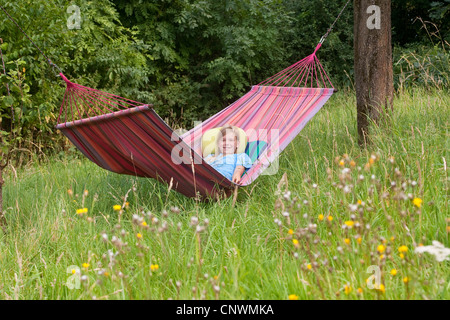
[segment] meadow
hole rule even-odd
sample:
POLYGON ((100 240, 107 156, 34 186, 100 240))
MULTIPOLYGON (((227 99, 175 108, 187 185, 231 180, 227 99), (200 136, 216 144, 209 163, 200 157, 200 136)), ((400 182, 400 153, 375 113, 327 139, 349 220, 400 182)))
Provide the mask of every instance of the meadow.
POLYGON ((436 241, 449 248, 450 217, 448 206, 448 135, 450 95, 447 91, 415 88, 395 94, 394 110, 378 127, 372 126, 371 143, 364 149, 357 144, 355 94, 347 89, 336 93, 281 155, 276 174, 260 176, 251 186, 240 188, 236 203, 231 198, 217 202, 203 203, 183 196, 154 180, 114 174, 98 167, 74 151, 39 162, 33 161, 21 168, 8 167, 4 192, 4 205, 7 222, 6 233, 0 235, 0 299, 336 299, 449 299, 450 262, 435 254, 423 252, 436 241))

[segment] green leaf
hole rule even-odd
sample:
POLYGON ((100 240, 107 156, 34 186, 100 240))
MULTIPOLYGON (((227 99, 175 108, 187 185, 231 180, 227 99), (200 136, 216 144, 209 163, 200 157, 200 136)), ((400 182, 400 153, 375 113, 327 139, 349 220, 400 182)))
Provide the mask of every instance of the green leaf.
POLYGON ((13 96, 9 95, 11 96, 8 96, 4 97, 2 102, 4 107, 8 107, 14 104, 15 100, 13 96))

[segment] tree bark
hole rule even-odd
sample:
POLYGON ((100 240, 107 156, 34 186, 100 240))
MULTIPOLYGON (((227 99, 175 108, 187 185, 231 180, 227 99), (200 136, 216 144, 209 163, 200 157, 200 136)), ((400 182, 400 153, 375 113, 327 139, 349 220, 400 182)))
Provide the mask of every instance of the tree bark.
POLYGON ((392 46, 391 39, 391 0, 354 0, 354 56, 355 83, 357 107, 357 120, 359 144, 364 146, 367 142, 369 123, 373 120, 376 124, 380 119, 385 110, 393 110, 393 94, 394 92, 393 83, 392 46), (380 14, 377 16, 377 9, 380 14))

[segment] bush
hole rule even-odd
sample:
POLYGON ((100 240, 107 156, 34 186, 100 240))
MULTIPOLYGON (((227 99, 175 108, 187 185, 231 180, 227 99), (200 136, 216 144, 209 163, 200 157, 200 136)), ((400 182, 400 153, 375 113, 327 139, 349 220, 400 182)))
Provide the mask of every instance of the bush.
POLYGON ((431 47, 420 45, 413 45, 405 49, 396 47, 394 51, 394 84, 397 90, 401 90, 413 87, 419 87, 441 89, 448 88, 449 82, 450 58, 449 52, 443 48, 437 46, 431 47))

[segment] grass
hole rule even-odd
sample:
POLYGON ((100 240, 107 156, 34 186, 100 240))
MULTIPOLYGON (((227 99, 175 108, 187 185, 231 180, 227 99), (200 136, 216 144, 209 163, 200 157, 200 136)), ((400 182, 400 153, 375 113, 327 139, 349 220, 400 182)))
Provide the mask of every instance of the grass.
POLYGON ((7 233, 0 236, 0 299, 316 299, 449 299, 449 261, 437 262, 433 255, 415 253, 414 248, 437 240, 449 248, 448 173, 448 111, 450 96, 448 92, 417 89, 400 93, 396 98, 391 123, 372 128, 372 145, 362 150, 357 144, 355 99, 353 92, 338 92, 282 154, 276 175, 263 175, 249 187, 240 189, 238 200, 233 208, 231 198, 221 202, 198 203, 175 192, 154 180, 117 175, 101 169, 85 159, 52 159, 43 164, 32 163, 21 169, 9 169, 4 192, 7 233), (367 270, 370 266, 378 270, 382 286, 370 289, 374 273, 367 270), (113 205, 121 205, 121 210, 114 210, 113 205), (76 214, 83 207, 88 212, 76 214))

